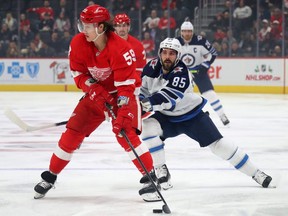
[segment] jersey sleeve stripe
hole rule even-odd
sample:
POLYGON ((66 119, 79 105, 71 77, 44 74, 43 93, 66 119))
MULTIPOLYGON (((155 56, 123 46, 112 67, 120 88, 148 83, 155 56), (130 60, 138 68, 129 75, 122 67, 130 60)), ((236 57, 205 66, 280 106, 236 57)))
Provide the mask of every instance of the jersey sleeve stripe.
POLYGON ((82 74, 83 74, 83 73, 76 71, 71 71, 72 77, 74 78, 82 74))
POLYGON ((129 80, 121 81, 120 82, 118 81, 119 82, 115 81, 114 84, 117 88, 118 86, 131 85, 135 84, 135 81, 137 80, 133 79, 127 79, 129 80))

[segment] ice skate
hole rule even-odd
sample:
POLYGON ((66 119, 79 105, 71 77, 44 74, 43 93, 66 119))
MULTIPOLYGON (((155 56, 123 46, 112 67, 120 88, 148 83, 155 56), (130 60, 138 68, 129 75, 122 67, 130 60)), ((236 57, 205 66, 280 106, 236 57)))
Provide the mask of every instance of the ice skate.
POLYGON ((220 117, 221 120, 224 126, 228 125, 230 122, 226 115, 224 114, 223 113, 220 117))
POLYGON ((37 184, 34 188, 35 193, 34 198, 35 199, 39 199, 44 197, 48 191, 52 188, 54 188, 54 184, 57 178, 57 176, 53 174, 48 171, 46 171, 41 174, 42 180, 42 181, 37 184))
MULTIPOLYGON (((143 199, 144 201, 149 202, 154 202, 161 201, 161 199, 159 195, 154 187, 151 182, 148 176, 146 175, 145 175, 140 179, 140 183, 143 184, 144 184, 142 189, 139 190, 139 194, 143 199)), ((155 170, 154 169, 149 173, 153 181, 158 189, 159 190, 161 190, 161 188, 158 182, 157 178, 155 174, 155 170)))
MULTIPOLYGON (((149 202, 154 202, 161 201, 161 198, 154 187, 150 181, 146 183, 144 183, 143 188, 139 190, 139 194, 143 199, 144 201, 149 202)), ((161 188, 159 184, 156 183, 158 182, 154 182, 159 191, 161 188)))
POLYGON ((156 168, 156 176, 158 180, 158 184, 160 184, 161 188, 165 190, 167 190, 173 187, 173 185, 171 183, 171 176, 167 167, 166 164, 165 164, 160 167, 156 168))
POLYGON ((272 177, 259 170, 258 169, 255 175, 255 176, 252 177, 255 181, 263 187, 266 188, 270 187, 274 188, 277 187, 271 184, 272 178, 272 177))
MULTIPOLYGON (((145 175, 140 179, 140 183, 143 184, 145 184, 149 182, 150 182, 150 181, 147 175, 145 175)), ((150 173, 150 175, 154 182, 157 182, 157 179, 154 168, 150 173)))

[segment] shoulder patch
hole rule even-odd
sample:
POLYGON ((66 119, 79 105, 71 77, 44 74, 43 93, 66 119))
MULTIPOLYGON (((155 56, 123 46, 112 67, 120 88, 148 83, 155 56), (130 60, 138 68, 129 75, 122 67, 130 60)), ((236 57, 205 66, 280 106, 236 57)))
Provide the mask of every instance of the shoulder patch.
POLYGON ((153 59, 152 61, 151 59, 149 66, 153 68, 154 70, 156 65, 157 65, 158 59, 153 59))
POLYGON ((174 67, 173 73, 181 72, 183 68, 184 67, 179 67, 179 66, 175 68, 174 67))

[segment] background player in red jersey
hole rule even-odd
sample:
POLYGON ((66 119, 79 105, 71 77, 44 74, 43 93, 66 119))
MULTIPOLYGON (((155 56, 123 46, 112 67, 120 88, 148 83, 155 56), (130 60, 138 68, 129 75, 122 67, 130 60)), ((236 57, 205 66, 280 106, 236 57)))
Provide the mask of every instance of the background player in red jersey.
POLYGON ((131 46, 135 53, 136 59, 136 70, 140 73, 140 77, 143 69, 143 68, 146 64, 146 55, 145 50, 142 43, 137 39, 129 34, 131 21, 129 17, 125 13, 122 13, 115 15, 113 22, 114 28, 115 28, 115 32, 122 38, 126 40, 131 46))
MULTIPOLYGON (((116 119, 112 119, 113 131, 119 144, 122 146, 129 155, 132 161, 141 173, 145 173, 133 152, 124 138, 119 133, 123 129, 149 173, 152 169, 152 158, 146 146, 142 144, 138 136, 141 131, 141 109, 138 97, 141 81, 136 71, 135 54, 133 50, 129 44, 114 33, 114 29, 110 20, 110 16, 107 9, 98 5, 92 5, 87 7, 81 12, 78 24, 79 33, 72 39, 69 50, 70 69, 77 87, 81 89, 85 94, 75 108, 66 126, 66 131, 62 134, 57 147, 52 156, 50 162, 49 170, 45 171, 41 174, 42 180, 34 187, 35 193, 34 199, 42 198, 53 187, 58 175, 66 166, 70 161, 75 150, 79 147, 83 140, 93 132, 108 117, 109 113, 105 105, 107 103, 113 106, 113 110, 116 115, 116 119)), ((159 195, 155 193, 156 198, 159 195)))

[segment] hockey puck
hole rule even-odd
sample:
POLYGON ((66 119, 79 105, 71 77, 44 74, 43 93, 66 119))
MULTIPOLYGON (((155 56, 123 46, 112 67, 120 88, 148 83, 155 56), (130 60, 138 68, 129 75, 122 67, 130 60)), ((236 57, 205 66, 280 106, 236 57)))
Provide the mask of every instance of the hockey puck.
POLYGON ((153 213, 162 213, 164 211, 161 209, 153 209, 153 213))

